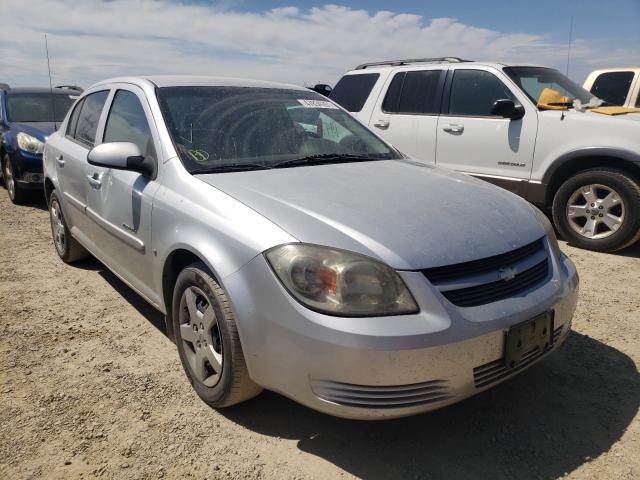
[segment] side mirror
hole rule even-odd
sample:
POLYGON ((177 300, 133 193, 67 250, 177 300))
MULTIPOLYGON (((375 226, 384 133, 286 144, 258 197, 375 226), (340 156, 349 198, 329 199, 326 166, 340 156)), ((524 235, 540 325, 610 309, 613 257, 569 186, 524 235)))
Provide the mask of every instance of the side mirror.
POLYGON ((129 142, 111 142, 101 144, 94 147, 88 154, 87 159, 89 164, 110 168, 134 171, 146 176, 155 177, 155 164, 152 158, 144 156, 136 144, 129 142))
POLYGON ((494 115, 515 120, 521 119, 525 114, 524 106, 514 103, 514 101, 510 99, 497 99, 494 103, 490 112, 494 115))

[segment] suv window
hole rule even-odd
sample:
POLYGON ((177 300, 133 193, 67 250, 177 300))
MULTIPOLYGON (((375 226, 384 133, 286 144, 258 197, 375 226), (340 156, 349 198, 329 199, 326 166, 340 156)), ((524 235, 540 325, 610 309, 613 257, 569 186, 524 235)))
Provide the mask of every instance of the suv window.
POLYGON ((67 125, 66 134, 67 136, 72 138, 75 136, 75 132, 80 111, 84 102, 84 99, 81 99, 74 108, 74 109, 70 117, 67 125))
POLYGON ((88 95, 84 100, 83 104, 78 117, 74 138, 79 141, 92 147, 94 145, 98 124, 102 110, 107 98, 109 92, 105 90, 88 95))
POLYGON ((624 105, 634 77, 634 72, 629 71, 623 72, 610 72, 600 74, 595 80, 590 92, 599 98, 612 105, 617 106, 624 105))
POLYGON ((144 110, 138 98, 134 93, 124 90, 118 90, 113 100, 107 121, 104 135, 103 142, 130 142, 136 144, 145 156, 153 156, 155 159, 155 151, 151 133, 144 110))
POLYGON ((430 114, 439 113, 439 106, 437 100, 439 92, 438 84, 442 74, 442 70, 425 70, 421 71, 401 72, 395 75, 389 87, 382 106, 383 110, 388 113, 411 114, 430 114))
POLYGON ((360 112, 364 105, 373 87, 379 78, 379 74, 375 73, 368 74, 346 75, 340 80, 332 91, 329 97, 334 101, 350 112, 360 112))
POLYGON ((512 93, 503 82, 494 75, 488 72, 480 70, 456 70, 454 74, 451 89, 449 104, 449 114, 453 115, 476 116, 493 116, 492 109, 494 102, 499 99, 510 99, 516 102, 516 100, 512 93))

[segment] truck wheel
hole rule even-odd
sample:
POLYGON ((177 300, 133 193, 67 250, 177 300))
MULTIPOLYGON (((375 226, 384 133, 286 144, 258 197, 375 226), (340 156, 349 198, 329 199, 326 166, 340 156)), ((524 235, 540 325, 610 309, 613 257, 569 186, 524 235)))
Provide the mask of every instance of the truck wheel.
POLYGON ((575 246, 596 251, 611 252, 627 247, 640 239, 640 186, 637 179, 623 171, 604 169, 592 169, 580 173, 565 181, 556 193, 553 203, 553 216, 555 224, 563 238, 575 246))
POLYGON ((4 185, 7 190, 11 202, 17 205, 21 205, 29 201, 30 197, 30 192, 20 187, 18 183, 16 182, 11 161, 8 155, 6 153, 2 163, 3 165, 3 177, 4 185))
POLYGON ((50 193, 48 207, 49 211, 53 241, 56 250, 61 259, 66 263, 72 263, 90 256, 87 251, 71 234, 64 218, 56 191, 50 193))
POLYGON ((182 365, 191 384, 202 400, 213 408, 227 407, 249 399, 259 394, 263 389, 250 379, 246 365, 234 316, 225 293, 216 281, 212 277, 203 263, 199 262, 186 267, 178 276, 173 294, 172 313, 176 343, 182 365))

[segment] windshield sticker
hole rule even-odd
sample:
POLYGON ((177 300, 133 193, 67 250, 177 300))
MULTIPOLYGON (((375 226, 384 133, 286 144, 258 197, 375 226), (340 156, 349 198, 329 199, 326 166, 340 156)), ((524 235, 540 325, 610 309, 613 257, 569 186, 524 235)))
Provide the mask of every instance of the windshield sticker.
POLYGON ((307 108, 317 108, 334 109, 338 109, 338 107, 329 101, 322 100, 318 100, 298 99, 297 101, 303 106, 307 108))
POLYGON ((193 150, 188 150, 188 154, 194 161, 199 162, 204 162, 208 160, 209 158, 209 153, 204 150, 198 149, 191 149, 193 150))

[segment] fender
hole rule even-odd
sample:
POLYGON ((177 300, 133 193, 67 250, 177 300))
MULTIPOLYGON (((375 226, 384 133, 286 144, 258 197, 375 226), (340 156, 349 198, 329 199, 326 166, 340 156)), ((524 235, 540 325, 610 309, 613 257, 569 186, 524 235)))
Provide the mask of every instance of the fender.
POLYGON ((571 162, 580 158, 584 159, 584 168, 590 168, 590 167, 603 164, 602 159, 613 159, 615 163, 611 166, 632 166, 640 172, 640 153, 633 152, 628 150, 615 147, 587 147, 573 150, 572 150, 558 157, 550 166, 545 173, 541 182, 530 182, 528 186, 528 193, 527 198, 530 202, 543 205, 547 205, 549 200, 549 195, 553 193, 550 189, 554 186, 553 184, 554 176, 571 162))

